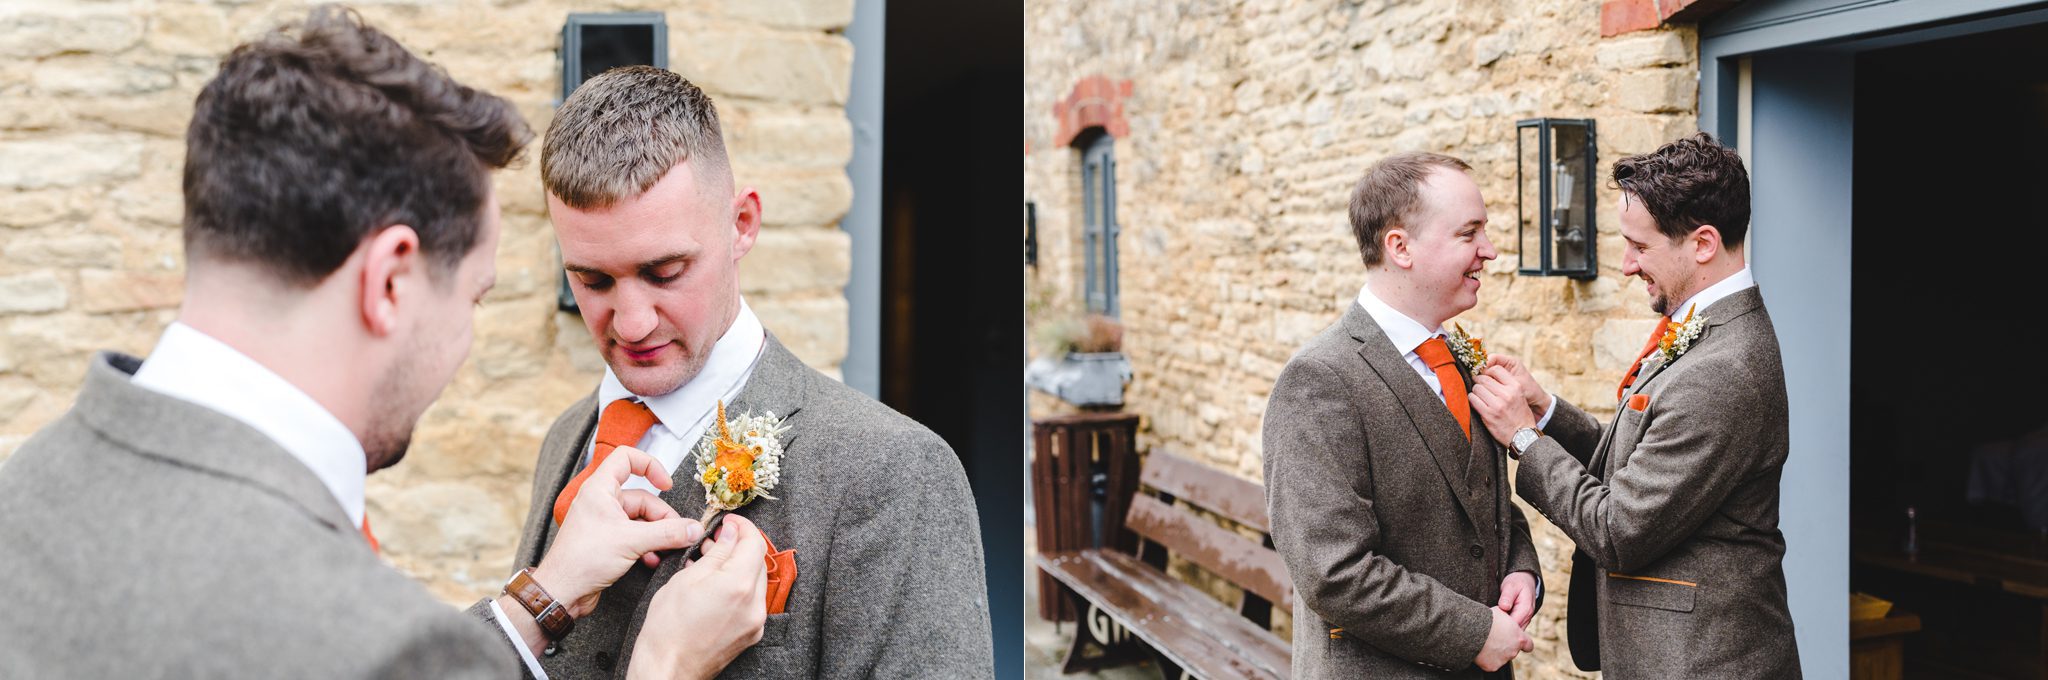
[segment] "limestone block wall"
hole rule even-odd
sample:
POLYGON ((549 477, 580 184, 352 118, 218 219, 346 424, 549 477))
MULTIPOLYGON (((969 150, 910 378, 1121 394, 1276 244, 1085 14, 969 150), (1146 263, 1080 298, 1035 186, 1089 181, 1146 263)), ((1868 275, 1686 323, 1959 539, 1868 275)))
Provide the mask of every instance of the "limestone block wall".
MULTIPOLYGON (((304 16, 310 2, 174 0, 0 2, 0 465, 27 437, 70 407, 90 352, 105 349, 142 354, 175 316, 182 286, 180 171, 192 101, 227 50, 283 21, 304 16)), ((853 0, 679 0, 668 2, 521 0, 380 0, 357 3, 368 21, 461 80, 513 100, 536 131, 545 130, 560 89, 556 48, 569 12, 664 11, 669 29, 670 65, 714 95, 720 106, 737 180, 761 193, 767 224, 740 277, 745 293, 765 324, 807 362, 834 374, 846 351, 849 240, 835 225, 850 205, 851 129, 844 112, 854 48, 841 34, 852 16, 853 0)), ((539 180, 537 140, 523 165, 495 177, 506 225, 497 258, 499 284, 479 310, 470 359, 423 420, 405 463, 370 478, 367 509, 389 559, 450 602, 467 602, 501 586, 526 508, 537 446, 559 411, 595 387, 603 367, 579 318, 555 311, 558 261, 539 180)))
MULTIPOLYGON (((1023 95, 1025 200, 1037 203, 1040 265, 1028 271, 1032 329, 1082 305, 1080 157, 1068 139, 1085 125, 1127 129, 1115 141, 1124 350, 1135 366, 1126 409, 1144 415, 1140 447, 1169 448, 1250 479, 1261 478, 1260 428, 1271 386, 1287 359, 1306 339, 1337 320, 1365 279, 1345 213, 1349 188, 1375 159, 1403 150, 1443 151, 1471 161, 1491 218, 1488 235, 1504 254, 1485 271, 1480 305, 1457 319, 1494 349, 1529 358, 1543 382, 1600 417, 1613 413, 1612 390, 1655 322, 1640 281, 1621 276, 1615 191, 1605 187, 1608 165, 1623 155, 1645 152, 1696 129, 1696 34, 1691 28, 1666 28, 1604 37, 1598 0, 1457 1, 1279 0, 1026 0, 1026 82, 1023 95), (1542 116, 1597 119, 1601 180, 1598 209, 1600 276, 1592 281, 1517 276, 1515 120, 1542 116)), ((1571 542, 1531 511, 1550 597, 1531 630, 1539 647, 1517 664, 1526 677, 1583 677, 1571 665, 1562 640, 1571 542)), ((1063 408, 1049 397, 1032 396, 1034 415, 1063 408)))

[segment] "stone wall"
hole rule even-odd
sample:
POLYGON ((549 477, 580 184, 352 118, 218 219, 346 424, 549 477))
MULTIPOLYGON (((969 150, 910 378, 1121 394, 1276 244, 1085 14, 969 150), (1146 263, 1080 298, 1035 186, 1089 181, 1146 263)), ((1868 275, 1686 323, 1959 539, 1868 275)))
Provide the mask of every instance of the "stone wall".
MULTIPOLYGON (((0 460, 70 406, 90 352, 105 349, 144 354, 176 313, 182 286, 180 171, 192 100, 227 50, 285 20, 302 17, 310 3, 281 1, 51 0, 0 4, 0 460)), ((556 45, 568 12, 666 10, 673 67, 719 100, 737 179, 760 190, 767 223, 740 279, 765 324, 809 363, 834 374, 846 351, 849 241, 835 224, 850 205, 851 130, 844 113, 854 48, 840 33, 852 16, 852 0, 683 0, 670 3, 532 0, 380 0, 360 3, 367 20, 464 82, 512 99, 537 131, 545 130, 560 88, 556 45)), ((467 602, 502 585, 527 502, 539 440, 560 410, 594 388, 603 367, 579 318, 554 311, 558 261, 539 183, 536 140, 524 165, 495 177, 506 225, 498 255, 498 285, 478 311, 470 360, 423 420, 406 463, 370 478, 367 509, 389 559, 450 602, 467 602)))
MULTIPOLYGON (((1176 0, 1171 2, 1026 0, 1025 200, 1037 202, 1040 266, 1028 272, 1034 333, 1052 316, 1081 306, 1080 154, 1067 145, 1078 123, 1129 129, 1116 140, 1124 349, 1135 367, 1126 407, 1144 416, 1140 446, 1170 448, 1246 478, 1261 477, 1261 423, 1271 385, 1296 347, 1338 319, 1363 282, 1363 270, 1344 213, 1349 188, 1374 159, 1403 150, 1444 151, 1472 162, 1491 217, 1488 235, 1504 254, 1486 269, 1480 305, 1458 319, 1493 349, 1527 357, 1544 383, 1601 417, 1612 413, 1612 390, 1655 322, 1640 281, 1621 277, 1614 191, 1604 186, 1608 164, 1696 130, 1696 35, 1690 28, 1664 28, 1603 38, 1599 0, 1538 0, 1525 2, 1340 0, 1176 0), (1597 119, 1602 179, 1598 210, 1600 276, 1592 281, 1517 276, 1514 121, 1542 116, 1597 119)), ((1539 647, 1517 664, 1526 677, 1577 677, 1562 641, 1571 542, 1531 510, 1550 598, 1531 629, 1539 647)), ((1032 396, 1034 415, 1062 408, 1047 396, 1032 396)))

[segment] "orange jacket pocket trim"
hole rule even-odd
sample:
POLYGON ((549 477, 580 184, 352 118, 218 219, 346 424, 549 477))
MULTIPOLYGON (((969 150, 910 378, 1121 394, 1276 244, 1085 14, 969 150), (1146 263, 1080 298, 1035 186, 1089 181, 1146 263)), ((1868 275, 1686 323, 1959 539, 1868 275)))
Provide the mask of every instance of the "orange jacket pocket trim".
POLYGON ((1627 579, 1672 584, 1690 587, 1698 587, 1697 583, 1693 582, 1652 577, 1628 575, 1613 572, 1609 572, 1607 577, 1614 578, 1627 579))
POLYGON ((1642 412, 1646 411, 1649 400, 1648 395, 1639 393, 1630 396, 1627 406, 1631 410, 1638 412, 1642 412))

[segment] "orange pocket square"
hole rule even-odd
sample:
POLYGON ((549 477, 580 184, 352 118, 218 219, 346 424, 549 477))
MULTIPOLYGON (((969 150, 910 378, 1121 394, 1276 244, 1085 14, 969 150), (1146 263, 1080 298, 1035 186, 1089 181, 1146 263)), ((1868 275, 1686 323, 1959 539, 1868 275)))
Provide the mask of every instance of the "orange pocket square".
POLYGON ((789 593, 797 576, 795 555, 796 549, 778 551, 773 542, 763 532, 763 538, 767 543, 767 554, 765 558, 767 577, 766 598, 767 614, 784 614, 789 593))
POLYGON ((1629 409, 1638 412, 1645 412, 1649 402, 1649 398, 1647 394, 1638 393, 1630 396, 1627 406, 1629 409))

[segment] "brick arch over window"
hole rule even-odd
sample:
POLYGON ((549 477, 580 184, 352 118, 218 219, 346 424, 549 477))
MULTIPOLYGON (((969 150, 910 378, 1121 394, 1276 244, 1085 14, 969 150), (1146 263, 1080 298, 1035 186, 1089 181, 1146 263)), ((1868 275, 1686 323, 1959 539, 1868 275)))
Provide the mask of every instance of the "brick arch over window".
POLYGON ((1132 95, 1133 85, 1131 80, 1113 81, 1102 75, 1091 75, 1078 81, 1068 96, 1054 105, 1053 113, 1059 122, 1059 129, 1054 140, 1056 146, 1064 147, 1072 144, 1080 133, 1091 128, 1101 128, 1113 138, 1126 138, 1129 134, 1129 126, 1125 117, 1124 102, 1132 95))

